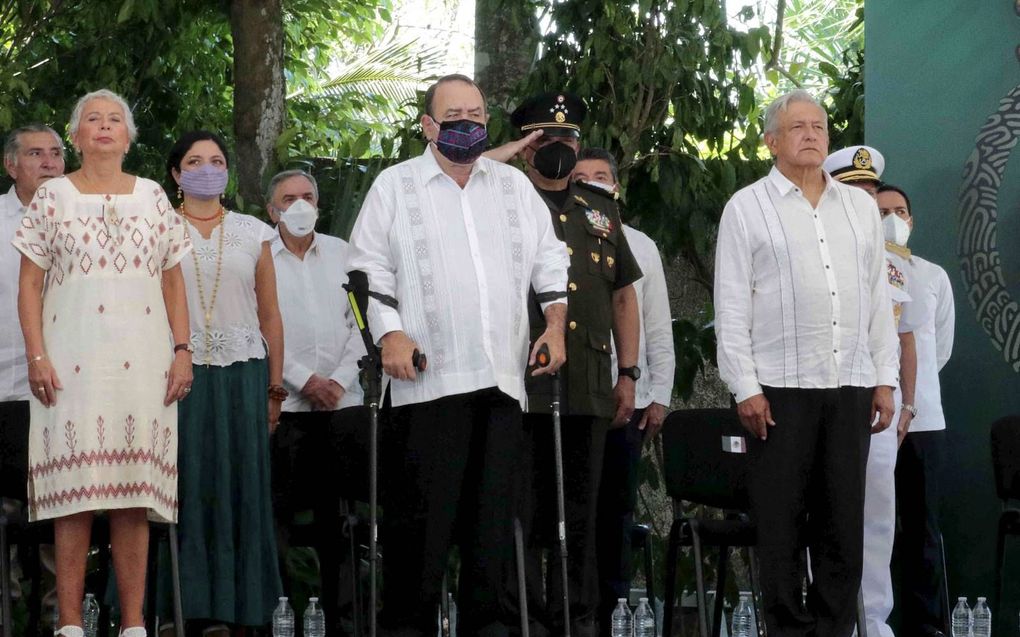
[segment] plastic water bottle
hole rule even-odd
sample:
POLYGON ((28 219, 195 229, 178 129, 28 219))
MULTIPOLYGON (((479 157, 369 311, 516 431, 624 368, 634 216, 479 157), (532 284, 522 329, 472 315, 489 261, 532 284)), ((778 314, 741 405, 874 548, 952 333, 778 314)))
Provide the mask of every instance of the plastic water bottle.
POLYGON ((100 611, 99 604, 92 593, 87 593, 83 601, 82 614, 83 629, 85 637, 97 637, 100 611))
POLYGON ((318 597, 311 597, 303 617, 303 637, 325 637, 325 621, 324 612, 318 604, 318 597))
POLYGON ((294 613, 288 602, 288 597, 280 597, 278 605, 273 613, 273 628, 272 633, 273 637, 295 637, 295 620, 294 613))
POLYGON ((655 617, 646 597, 639 598, 639 604, 634 616, 634 637, 656 637, 655 630, 655 617))
POLYGON ((973 611, 972 626, 972 633, 973 637, 990 637, 992 624, 992 615, 985 597, 978 597, 973 611))
POLYGON ((731 637, 752 637, 753 613, 750 601, 750 595, 741 591, 738 604, 732 615, 732 624, 731 637))
POLYGON ((952 613, 951 622, 951 629, 952 637, 969 637, 972 617, 970 609, 967 603, 967 597, 959 597, 958 602, 952 613))
POLYGON ((611 637, 632 637, 633 633, 633 617, 629 607, 625 598, 619 598, 617 606, 614 610, 611 617, 611 637))

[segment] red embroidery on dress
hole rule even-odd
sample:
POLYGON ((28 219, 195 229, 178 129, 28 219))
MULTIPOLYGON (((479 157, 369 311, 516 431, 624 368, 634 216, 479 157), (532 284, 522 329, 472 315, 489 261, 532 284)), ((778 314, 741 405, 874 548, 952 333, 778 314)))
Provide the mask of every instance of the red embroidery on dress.
POLYGON ((50 454, 50 431, 49 427, 45 427, 43 433, 44 453, 47 460, 49 462, 50 454))
POLYGON ((75 373, 80 373, 80 369, 81 369, 79 365, 76 365, 74 369, 75 369, 75 373))
POLYGON ((100 313, 104 313, 105 309, 103 305, 100 305, 98 308, 98 312, 100 313))
POLYGON ((163 442, 162 457, 164 460, 169 452, 170 447, 171 435, 172 433, 170 427, 165 427, 163 433, 163 442))
POLYGON ((97 416, 97 431, 99 444, 101 448, 105 446, 105 424, 103 416, 97 416))
POLYGON ((132 415, 128 415, 125 420, 125 439, 129 447, 133 447, 133 444, 135 432, 135 420, 132 415))
POLYGON ((129 361, 125 361, 123 365, 124 369, 127 370, 130 368, 130 363, 129 361))
MULTIPOLYGON (((119 273, 123 273, 124 269, 127 264, 127 260, 123 253, 124 252, 119 252, 112 263, 119 273)), ((111 253, 112 255, 112 248, 111 253)))
POLYGON ((132 262, 135 268, 137 269, 141 266, 142 260, 140 256, 136 254, 132 262))
POLYGON ((65 440, 70 451, 74 454, 77 442, 76 431, 75 424, 69 420, 65 424, 65 440))
MULTIPOLYGON (((137 228, 132 232, 131 237, 132 241, 136 247, 140 247, 144 239, 144 236, 137 228)), ((137 217, 133 218, 133 219, 137 220, 137 217)))
POLYGON ((154 419, 151 426, 150 443, 150 448, 153 453, 155 453, 157 446, 158 440, 158 436, 159 424, 157 419, 154 419))
POLYGON ((80 260, 79 264, 84 274, 88 274, 92 266, 92 260, 91 256, 87 253, 85 253, 80 260))
POLYGON ((146 315, 151 314, 151 308, 148 306, 146 306, 145 311, 146 315))
POLYGON ((136 498, 142 496, 155 498, 158 503, 171 510, 177 510, 177 500, 175 495, 170 495, 160 488, 147 482, 126 483, 95 485, 62 491, 41 497, 30 498, 30 506, 35 513, 41 510, 50 509, 77 501, 97 501, 136 498))

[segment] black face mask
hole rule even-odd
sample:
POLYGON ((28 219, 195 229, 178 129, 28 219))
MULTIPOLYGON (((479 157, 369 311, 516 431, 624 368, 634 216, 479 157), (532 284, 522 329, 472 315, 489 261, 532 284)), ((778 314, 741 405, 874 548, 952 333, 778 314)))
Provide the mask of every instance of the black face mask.
POLYGON ((562 142, 555 142, 542 147, 534 153, 532 163, 535 169, 545 178, 555 180, 563 179, 570 175, 577 162, 576 152, 569 146, 562 142))

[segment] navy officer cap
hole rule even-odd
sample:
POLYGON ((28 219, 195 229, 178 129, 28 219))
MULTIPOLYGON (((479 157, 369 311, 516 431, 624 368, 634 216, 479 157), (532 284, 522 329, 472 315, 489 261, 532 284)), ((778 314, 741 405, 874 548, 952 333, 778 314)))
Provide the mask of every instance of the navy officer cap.
POLYGON ((547 135, 580 137, 580 126, 586 116, 587 108, 583 101, 577 96, 567 92, 549 92, 529 97, 516 108, 511 115, 511 124, 525 134, 541 128, 547 135))

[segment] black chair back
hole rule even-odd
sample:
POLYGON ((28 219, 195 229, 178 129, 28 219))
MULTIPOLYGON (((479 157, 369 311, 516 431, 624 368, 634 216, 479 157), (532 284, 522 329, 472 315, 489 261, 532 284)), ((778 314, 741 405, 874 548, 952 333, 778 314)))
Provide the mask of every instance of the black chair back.
POLYGON ((746 483, 748 433, 742 426, 734 409, 697 409, 673 411, 665 420, 662 433, 665 487, 671 498, 723 509, 747 510, 749 506, 746 483))
POLYGON ((1010 415, 999 419, 992 424, 990 436, 992 457, 996 489, 999 498, 1004 501, 1012 499, 1020 499, 1020 415, 1010 415))

